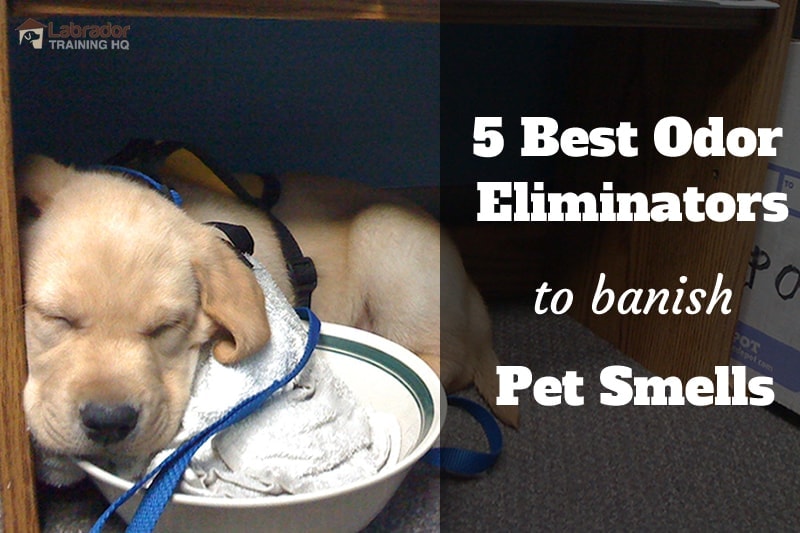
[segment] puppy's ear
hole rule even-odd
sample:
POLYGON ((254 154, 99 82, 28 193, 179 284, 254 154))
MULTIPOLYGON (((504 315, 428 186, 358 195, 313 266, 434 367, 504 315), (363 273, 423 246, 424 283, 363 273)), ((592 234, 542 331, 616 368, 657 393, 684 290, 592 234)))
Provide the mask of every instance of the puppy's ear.
POLYGON ((205 245, 200 247, 201 254, 193 263, 201 291, 201 305, 203 310, 218 326, 217 340, 212 350, 214 357, 224 365, 242 360, 264 346, 270 337, 270 329, 264 304, 264 295, 252 272, 221 239, 214 236, 204 237, 205 245))
POLYGON ((40 155, 34 155, 27 157, 17 172, 16 188, 17 204, 30 214, 37 215, 46 209, 56 194, 72 179, 80 174, 72 168, 60 164, 48 157, 40 155))

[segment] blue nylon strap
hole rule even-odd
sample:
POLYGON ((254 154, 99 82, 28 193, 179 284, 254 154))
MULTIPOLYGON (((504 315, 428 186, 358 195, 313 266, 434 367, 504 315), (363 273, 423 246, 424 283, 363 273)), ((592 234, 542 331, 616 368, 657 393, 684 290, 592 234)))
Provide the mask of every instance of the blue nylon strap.
POLYGON ((153 479, 127 529, 127 533, 149 533, 154 529, 192 457, 205 441, 218 432, 243 419, 263 406, 269 397, 296 377, 305 366, 319 341, 320 329, 319 319, 307 308, 299 308, 295 310, 300 318, 309 321, 308 339, 303 356, 295 367, 284 377, 274 382, 267 388, 243 401, 214 423, 181 445, 166 459, 109 506, 91 529, 91 533, 100 533, 113 513, 146 484, 149 480, 153 479))
POLYGON ((182 207, 183 201, 179 193, 149 176, 137 170, 126 167, 115 165, 98 165, 90 168, 106 170, 120 173, 139 178, 147 183, 158 192, 170 199, 177 207, 182 207))
MULTIPOLYGON (((154 529, 196 451, 213 435, 243 419, 263 406, 269 397, 296 377, 305 366, 318 343, 320 332, 320 320, 307 308, 297 308, 297 314, 309 323, 308 339, 303 356, 295 367, 284 377, 274 382, 266 389, 246 399, 214 423, 181 445, 168 457, 110 505, 93 526, 90 533, 100 533, 111 516, 134 495, 151 480, 153 481, 147 489, 127 529, 126 533, 149 533, 154 529)), ((494 465, 502 450, 503 441, 501 429, 490 412, 475 402, 461 397, 448 396, 448 404, 465 410, 478 421, 486 434, 490 449, 488 453, 456 448, 434 448, 424 456, 423 460, 449 473, 462 476, 474 476, 486 471, 494 465)))
POLYGON ((489 411, 479 404, 468 399, 454 396, 448 396, 448 405, 463 409, 478 421, 486 435, 490 450, 488 453, 459 448, 448 447, 431 449, 423 458, 424 461, 448 473, 459 476, 473 476, 483 473, 495 464, 502 450, 503 444, 502 432, 495 418, 489 411))

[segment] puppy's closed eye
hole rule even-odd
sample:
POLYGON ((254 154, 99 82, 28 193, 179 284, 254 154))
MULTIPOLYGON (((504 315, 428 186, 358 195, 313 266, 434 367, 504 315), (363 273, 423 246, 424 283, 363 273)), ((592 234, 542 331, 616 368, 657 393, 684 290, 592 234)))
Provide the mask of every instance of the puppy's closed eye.
POLYGON ((28 347, 29 361, 35 359, 36 355, 56 346, 72 336, 81 329, 82 324, 75 316, 49 308, 26 305, 26 340, 28 347))
POLYGON ((164 355, 168 355, 178 353, 183 349, 183 345, 190 332, 190 328, 185 318, 175 318, 162 321, 144 330, 143 334, 157 351, 164 355))
POLYGON ((42 315, 42 318, 49 323, 51 327, 63 329, 80 329, 80 325, 76 319, 70 318, 66 316, 58 315, 42 315))
POLYGON ((176 333, 176 329, 183 326, 178 322, 167 322, 169 323, 164 323, 157 326, 152 329, 145 332, 146 336, 154 340, 160 338, 167 336, 168 334, 172 334, 176 333))
POLYGON ((45 309, 38 307, 29 307, 28 311, 44 330, 48 334, 53 335, 83 328, 79 318, 64 311, 53 309, 45 309))

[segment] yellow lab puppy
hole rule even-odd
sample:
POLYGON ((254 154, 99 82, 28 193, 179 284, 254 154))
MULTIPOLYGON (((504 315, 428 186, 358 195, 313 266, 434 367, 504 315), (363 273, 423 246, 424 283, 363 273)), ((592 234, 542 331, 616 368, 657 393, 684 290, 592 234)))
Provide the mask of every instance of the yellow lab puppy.
MULTIPOLYGON (((187 403, 200 345, 213 340, 215 357, 226 364, 249 356, 269 339, 269 330, 260 289, 249 269, 204 221, 223 221, 246 226, 255 239, 255 254, 290 300, 294 298, 280 247, 270 220, 260 211, 196 185, 173 184, 186 202, 182 211, 141 181, 107 171, 80 171, 39 156, 31 160, 18 178, 18 195, 28 214, 20 217, 29 377, 23 398, 34 440, 45 450, 68 455, 112 454, 118 457, 144 457, 164 447, 177 432, 187 403)), ((492 349, 489 318, 480 296, 467 277, 455 247, 432 218, 416 208, 402 204, 372 189, 336 180, 297 176, 283 180, 281 200, 273 211, 291 230, 305 254, 314 259, 319 278, 311 306, 322 320, 359 327, 389 338, 415 352, 436 371, 449 393, 473 383, 492 405, 497 395, 496 356, 492 349)), ((515 426, 518 420, 516 408, 492 406, 501 419, 515 426)))

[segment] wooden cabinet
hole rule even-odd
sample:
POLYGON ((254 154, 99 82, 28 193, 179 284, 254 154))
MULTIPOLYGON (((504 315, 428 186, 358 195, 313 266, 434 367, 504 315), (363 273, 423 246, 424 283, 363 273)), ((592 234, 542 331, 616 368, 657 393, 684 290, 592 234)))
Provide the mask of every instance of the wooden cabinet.
MULTIPOLYGON (((551 287, 568 287, 575 293, 572 315, 656 374, 686 377, 713 374, 713 366, 727 364, 756 223, 706 221, 701 223, 493 223, 461 223, 452 228, 469 269, 487 296, 534 300, 533 289, 546 280, 551 287), (623 315, 618 313, 594 314, 590 305, 601 272, 617 295, 630 288, 667 288, 674 297, 678 289, 703 288, 712 292, 718 273, 724 276, 724 286, 732 289, 732 313, 671 314, 623 315)), ((785 4, 780 12, 762 13, 764 20, 754 28, 708 30, 680 27, 580 27, 573 30, 573 54, 567 58, 569 74, 563 97, 568 106, 566 124, 583 126, 616 125, 621 120, 631 121, 645 138, 661 118, 674 115, 686 118, 696 128, 706 125, 710 116, 722 116, 726 127, 773 127, 781 90, 786 53, 792 30, 794 5, 785 4)), ((682 194, 688 187, 697 187, 702 194, 760 192, 768 158, 750 157, 664 157, 643 140, 638 157, 562 159, 556 163, 557 184, 565 191, 598 191, 602 181, 613 181, 615 191, 652 193, 666 191, 682 194)), ((525 180, 528 176, 507 178, 525 180)))
MULTIPOLYGON (((440 3, 422 0, 350 1, 155 1, 54 0, 50 1, 13 1, 1 8, 0 23, 7 37, 0 42, 0 136, 0 307, 2 398, 0 408, 0 484, 5 532, 38 531, 31 460, 20 398, 25 376, 24 345, 14 202, 13 162, 7 58, 8 18, 57 15, 228 16, 253 18, 361 19, 431 23, 446 22, 479 22, 573 26, 580 53, 570 59, 570 71, 581 74, 567 93, 577 115, 601 124, 612 110, 645 125, 671 113, 695 119, 719 115, 729 123, 752 128, 773 126, 797 1, 783 0, 779 9, 692 7, 656 2, 461 1, 440 3), (606 81, 587 84, 585 79, 606 81)), ((624 224, 545 227, 534 225, 513 230, 465 224, 452 227, 472 273, 486 294, 505 295, 520 286, 533 287, 537 278, 560 282, 575 289, 577 318, 655 372, 685 376, 711 373, 714 364, 726 364, 736 316, 732 314, 647 316, 591 315, 587 301, 599 273, 606 272, 617 289, 632 287, 674 287, 680 274, 709 286, 719 271, 729 280, 743 280, 755 228, 751 223, 702 224, 624 224), (545 257, 535 264, 519 263, 518 249, 563 239, 575 240, 564 262, 569 268, 557 268, 545 257)), ((705 159, 686 157, 668 161, 646 152, 633 161, 578 162, 565 164, 564 174, 610 175, 640 192, 679 191, 696 185, 703 191, 747 192, 760 190, 767 162, 758 158, 705 159)))

